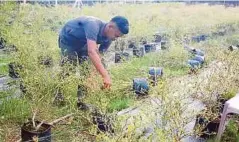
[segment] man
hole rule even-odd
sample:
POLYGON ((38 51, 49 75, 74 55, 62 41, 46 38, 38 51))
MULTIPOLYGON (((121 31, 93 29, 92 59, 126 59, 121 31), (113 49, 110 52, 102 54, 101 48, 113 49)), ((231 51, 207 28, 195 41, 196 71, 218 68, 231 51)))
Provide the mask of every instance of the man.
POLYGON ((111 79, 107 71, 104 67, 101 61, 100 54, 106 51, 110 45, 112 41, 119 37, 123 36, 124 34, 128 34, 129 30, 129 25, 128 20, 124 17, 120 16, 116 16, 111 19, 110 22, 106 23, 94 17, 85 16, 71 20, 65 24, 59 36, 59 46, 63 55, 68 57, 68 59, 74 63, 78 61, 81 62, 85 60, 89 57, 95 67, 102 77, 103 78, 104 88, 110 88, 111 84, 112 84, 111 79), (97 44, 100 44, 99 49, 97 44))

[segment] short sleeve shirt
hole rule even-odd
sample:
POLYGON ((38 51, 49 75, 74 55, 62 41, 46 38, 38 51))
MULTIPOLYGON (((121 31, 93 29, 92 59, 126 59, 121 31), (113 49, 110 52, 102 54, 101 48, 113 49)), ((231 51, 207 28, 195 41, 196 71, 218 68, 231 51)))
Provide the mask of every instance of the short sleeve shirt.
POLYGON ((107 23, 104 22, 94 17, 88 16, 83 16, 78 18, 68 21, 62 29, 60 33, 60 37, 62 41, 66 44, 69 49, 66 49, 70 52, 76 52, 80 56, 88 56, 87 43, 87 39, 91 40, 96 41, 97 44, 100 44, 99 50, 101 53, 106 51, 110 45, 112 41, 103 36, 103 32, 105 27, 107 23))

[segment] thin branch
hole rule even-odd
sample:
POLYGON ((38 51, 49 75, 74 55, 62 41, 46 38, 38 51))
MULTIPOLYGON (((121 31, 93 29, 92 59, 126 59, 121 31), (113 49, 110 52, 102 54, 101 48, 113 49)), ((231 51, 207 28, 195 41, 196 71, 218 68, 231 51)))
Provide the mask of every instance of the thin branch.
POLYGON ((74 113, 70 113, 72 114, 69 114, 60 118, 57 119, 47 124, 52 125, 53 125, 59 122, 72 116, 74 113))
POLYGON ((36 128, 35 119, 35 118, 37 111, 35 111, 32 118, 33 127, 36 128))
POLYGON ((45 120, 41 121, 41 123, 36 126, 36 131, 38 131, 38 130, 44 122, 44 121, 45 120))

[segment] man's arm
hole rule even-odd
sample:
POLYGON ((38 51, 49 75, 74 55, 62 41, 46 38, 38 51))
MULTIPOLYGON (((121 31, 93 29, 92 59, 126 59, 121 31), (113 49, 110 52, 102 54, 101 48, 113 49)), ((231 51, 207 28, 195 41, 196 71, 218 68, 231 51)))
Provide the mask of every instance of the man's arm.
POLYGON ((99 73, 100 73, 103 78, 104 82, 104 88, 109 88, 111 85, 111 80, 109 75, 107 71, 104 67, 101 61, 99 54, 97 52, 97 46, 96 41, 88 39, 87 38, 88 54, 93 64, 96 68, 99 73))

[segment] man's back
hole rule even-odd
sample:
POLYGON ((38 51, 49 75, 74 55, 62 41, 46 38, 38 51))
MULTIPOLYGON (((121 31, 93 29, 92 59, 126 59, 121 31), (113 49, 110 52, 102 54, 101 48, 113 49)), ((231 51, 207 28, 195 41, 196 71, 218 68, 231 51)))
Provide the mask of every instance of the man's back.
POLYGON ((60 37, 63 43, 71 47, 72 49, 69 50, 75 51, 80 53, 85 54, 87 53, 87 46, 86 48, 87 39, 93 40, 97 42, 99 44, 110 42, 107 38, 103 36, 103 31, 105 27, 106 23, 97 18, 90 16, 84 16, 68 21, 62 29, 60 33, 60 37))

